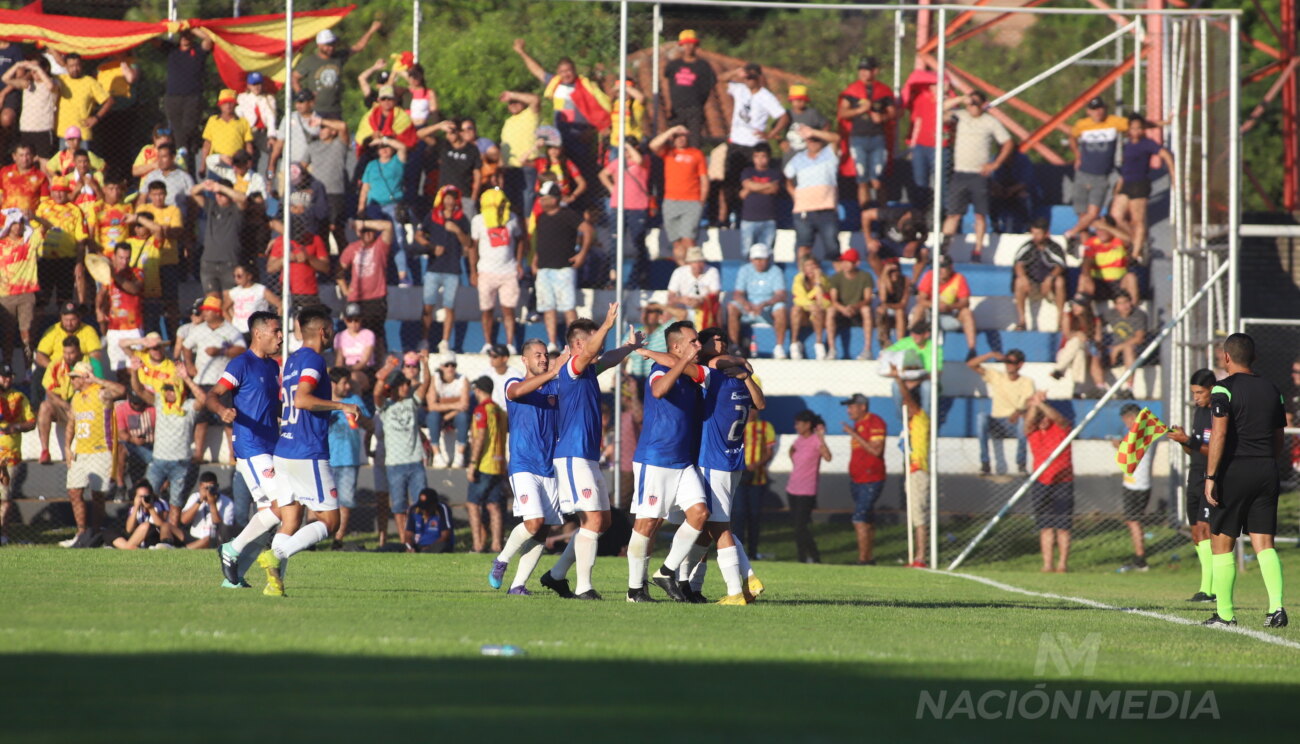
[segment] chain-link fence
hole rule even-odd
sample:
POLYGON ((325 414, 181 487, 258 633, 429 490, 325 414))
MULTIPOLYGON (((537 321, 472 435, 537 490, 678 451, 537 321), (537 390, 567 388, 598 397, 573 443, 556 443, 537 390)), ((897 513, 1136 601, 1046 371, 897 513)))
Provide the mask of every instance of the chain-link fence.
MULTIPOLYGON (((418 33, 409 2, 384 2, 369 8, 382 27, 335 73, 339 96, 293 105, 310 129, 285 197, 273 142, 255 139, 252 172, 264 182, 229 264, 203 270, 210 233, 206 209, 184 223, 179 267, 161 289, 180 309, 172 324, 161 303, 142 330, 160 330, 168 359, 185 314, 210 290, 232 321, 274 300, 298 308, 322 303, 339 317, 339 366, 364 402, 390 354, 401 370, 417 370, 425 348, 434 390, 426 402, 427 482, 460 508, 466 488, 458 463, 471 437, 466 383, 484 374, 502 383, 524 340, 537 336, 562 348, 565 325, 577 316, 600 319, 621 286, 624 319, 652 332, 681 317, 724 328, 761 377, 769 401, 746 441, 767 459, 744 479, 750 515, 738 528, 764 558, 800 559, 791 483, 797 414, 809 410, 823 421, 833 460, 823 465, 811 527, 825 560, 928 561, 937 535, 939 564, 948 565, 1007 503, 1039 461, 1039 447, 1020 447, 1028 382, 1068 424, 1080 422, 1151 337, 1226 258, 1221 206, 1232 199, 1226 157, 1202 157, 1228 126, 1227 17, 880 8, 836 11, 630 4, 626 76, 620 74, 617 4, 499 2, 426 6, 418 33), (876 477, 842 401, 861 393, 884 427, 884 487, 864 529, 851 481, 876 477), (892 361, 914 392, 938 434, 934 447, 889 376, 892 361), (276 233, 285 203, 294 216, 287 297, 276 233), (1149 160, 1123 172, 1126 148, 1153 145, 1149 160), (936 251, 955 262, 939 268, 939 291, 923 274, 936 251), (930 296, 937 296, 939 328, 927 336, 914 326, 931 318, 930 296), (1020 351, 1019 380, 1009 380, 1004 356, 1020 351), (937 517, 929 512, 929 472, 937 473, 937 517), (386 124, 392 110, 404 111, 412 130, 386 124), (915 422, 909 454, 899 444, 908 420, 915 422), (498 343, 506 354, 502 370, 486 353, 498 343), (934 366, 922 350, 938 346, 946 360, 934 366), (1174 259, 1194 247, 1199 259, 1174 259)), ((1177 551, 1177 503, 1167 443, 1154 449, 1151 495, 1138 519, 1127 520, 1114 450, 1126 401, 1108 402, 1073 443, 1073 566, 1126 564, 1140 534, 1149 556, 1177 551)), ((32 432, 13 476, 24 527, 10 522, 10 534, 43 541, 70 534, 59 465, 40 466, 32 432)), ((1024 495, 967 559, 986 564, 1032 562, 1039 549, 1034 493, 1024 495)), ((1169 348, 1192 341, 1175 333, 1120 391, 1179 423, 1169 348)), ((142 48, 134 154, 152 124, 181 139, 164 107, 166 59, 142 48)), ((628 496, 637 423, 608 376, 610 447, 607 464, 628 496)), ((371 534, 384 490, 376 437, 366 437, 352 530, 371 534)), ((143 476, 129 411, 123 424, 124 486, 143 476)), ((373 17, 358 10, 336 27, 343 48, 361 44, 373 17)), ((181 1, 177 14, 229 15, 230 4, 181 1)), ((204 459, 220 463, 227 453, 217 425, 209 424, 204 459)), ((202 118, 216 110, 219 81, 208 66, 202 118)), ((211 468, 226 489, 228 467, 189 467, 184 482, 211 468)), ((240 13, 276 12, 272 4, 247 0, 240 13)), ((1206 301, 1226 321, 1227 294, 1206 301)), ((139 13, 167 14, 159 2, 139 13)))

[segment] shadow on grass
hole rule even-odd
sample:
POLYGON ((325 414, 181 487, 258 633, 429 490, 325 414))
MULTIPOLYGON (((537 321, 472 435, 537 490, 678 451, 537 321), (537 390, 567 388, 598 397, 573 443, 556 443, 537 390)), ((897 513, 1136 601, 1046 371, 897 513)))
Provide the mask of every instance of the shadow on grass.
POLYGON ((1249 727, 1253 737, 1291 730, 1298 685, 1224 685, 1213 688, 1219 719, 1120 720, 1123 710, 1089 720, 1005 718, 1008 695, 1028 693, 1046 681, 1048 694, 1081 692, 1085 701, 1095 692, 1162 689, 1190 697, 1193 709, 1207 691, 1204 685, 1149 684, 1118 686, 1081 680, 1030 678, 1003 680, 961 676, 961 666, 842 663, 707 663, 625 660, 548 660, 540 658, 396 658, 357 656, 221 653, 103 655, 1 654, 0 699, 4 699, 6 741, 144 742, 345 741, 500 741, 508 738, 571 742, 576 732, 592 741, 835 741, 894 736, 910 740, 1082 741, 1120 728, 1129 740, 1156 736, 1165 741, 1211 740, 1219 723, 1249 727), (990 710, 1003 712, 1002 720, 917 718, 922 696, 956 698, 964 689, 977 699, 986 691, 1001 691, 990 710))

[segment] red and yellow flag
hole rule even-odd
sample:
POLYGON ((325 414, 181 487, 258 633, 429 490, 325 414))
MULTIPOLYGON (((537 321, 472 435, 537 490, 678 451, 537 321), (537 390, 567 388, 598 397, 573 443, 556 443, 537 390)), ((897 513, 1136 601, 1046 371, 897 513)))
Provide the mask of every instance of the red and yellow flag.
POLYGON ((1133 473, 1151 445, 1168 431, 1168 427, 1145 406, 1138 414, 1133 426, 1121 442, 1118 448, 1116 458, 1117 465, 1128 475, 1133 473))

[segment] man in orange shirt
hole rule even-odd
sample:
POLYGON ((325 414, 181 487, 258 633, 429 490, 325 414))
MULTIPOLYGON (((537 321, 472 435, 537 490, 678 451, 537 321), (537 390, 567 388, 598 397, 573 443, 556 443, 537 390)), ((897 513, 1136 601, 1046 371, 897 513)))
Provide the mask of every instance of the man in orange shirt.
MULTIPOLYGON (((970 302, 970 290, 966 278, 961 274, 954 271, 951 257, 943 256, 940 261, 939 270, 940 289, 939 294, 940 329, 944 331, 963 331, 967 341, 969 354, 974 354, 976 343, 976 329, 970 302)), ((917 300, 912 318, 914 323, 929 319, 932 282, 928 269, 917 282, 917 300)))
POLYGON ((124 382, 128 379, 125 375, 129 354, 119 343, 124 339, 141 337, 143 324, 142 309, 142 296, 144 289, 144 273, 142 268, 131 265, 131 245, 122 242, 115 250, 112 257, 112 280, 100 288, 96 304, 100 325, 107 328, 104 339, 110 370, 118 372, 124 382))
POLYGON ((869 411, 869 399, 861 393, 857 393, 840 403, 846 407, 850 421, 843 424, 842 429, 850 437, 851 453, 849 465, 850 488, 855 504, 852 520, 856 533, 858 549, 858 565, 875 565, 873 554, 874 530, 874 505, 882 492, 886 476, 884 456, 886 425, 882 418, 869 411))
POLYGON ((649 148, 664 160, 664 188, 663 217, 664 229, 673 247, 674 258, 679 265, 684 265, 687 250, 694 246, 700 220, 709 192, 706 158, 701 151, 688 145, 690 134, 686 126, 678 125, 665 130, 651 141, 649 148))
POLYGON ((35 164, 36 160, 31 146, 20 144, 13 151, 13 164, 0 169, 0 192, 3 192, 3 200, 0 204, 0 208, 19 208, 29 217, 33 215, 40 198, 50 196, 49 179, 35 164))

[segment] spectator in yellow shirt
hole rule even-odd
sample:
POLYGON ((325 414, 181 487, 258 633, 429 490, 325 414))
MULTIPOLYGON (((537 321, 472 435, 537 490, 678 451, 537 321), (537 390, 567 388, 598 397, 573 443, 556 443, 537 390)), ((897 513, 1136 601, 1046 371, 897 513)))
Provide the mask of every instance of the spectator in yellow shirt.
POLYGON ((88 296, 84 268, 78 258, 78 250, 89 241, 90 234, 87 219, 81 209, 71 202, 71 188, 64 178, 54 178, 51 184, 51 196, 39 201, 32 221, 42 228, 39 237, 41 259, 38 264, 38 281, 42 289, 38 298, 38 306, 43 306, 49 300, 51 292, 57 292, 58 301, 84 302, 88 296))
POLYGON ((768 468, 776 452, 777 441, 774 426, 769 422, 761 420, 761 411, 751 407, 744 432, 745 469, 741 475, 741 485, 739 497, 733 506, 732 521, 732 532, 741 540, 750 556, 758 556, 758 549, 763 501, 768 491, 768 468))
POLYGON ((489 535, 482 522, 482 509, 487 508, 491 532, 491 551, 501 553, 503 532, 503 508, 505 501, 505 464, 506 425, 505 412, 492 401, 493 379, 482 375, 473 384, 472 388, 476 406, 473 413, 471 456, 467 468, 468 489, 467 504, 474 552, 482 552, 489 535))
POLYGON ((824 328, 827 311, 831 305, 829 284, 817 260, 810 255, 805 257, 801 264, 801 271, 794 278, 791 290, 793 301, 793 307, 791 315, 791 333, 792 355, 797 359, 802 357, 802 343, 800 339, 800 330, 803 325, 810 322, 812 326, 815 348, 815 359, 825 359, 828 346, 824 328), (795 355, 796 347, 800 351, 795 355))
POLYGON ((235 113, 237 97, 233 90, 223 88, 218 97, 218 105, 219 113, 209 118, 202 132, 203 145, 198 165, 200 179, 209 171, 213 171, 230 180, 227 174, 233 165, 232 158, 235 153, 242 150, 253 156, 253 133, 247 121, 235 113))
MULTIPOLYGON (((72 127, 80 128, 78 133, 88 145, 93 138, 93 129, 113 108, 113 99, 96 78, 85 75, 84 63, 80 54, 73 52, 65 55, 62 63, 67 72, 57 77, 59 88, 59 100, 56 131, 65 132, 72 127)), ((71 149, 65 141, 64 149, 71 149)))

